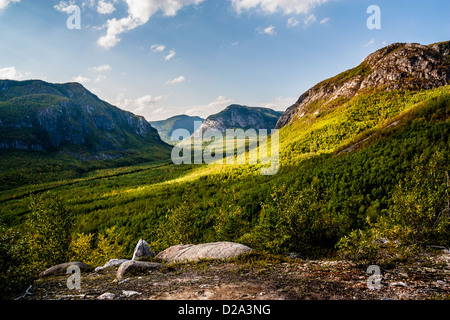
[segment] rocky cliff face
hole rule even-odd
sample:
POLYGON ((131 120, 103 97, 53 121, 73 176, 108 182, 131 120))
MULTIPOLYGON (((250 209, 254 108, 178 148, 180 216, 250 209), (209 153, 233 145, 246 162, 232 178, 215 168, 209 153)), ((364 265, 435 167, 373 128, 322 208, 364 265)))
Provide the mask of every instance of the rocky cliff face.
POLYGON ((162 121, 157 121, 149 122, 153 127, 158 130, 160 136, 163 141, 169 144, 172 144, 171 138, 174 131, 178 129, 183 129, 188 131, 192 134, 199 126, 198 124, 203 123, 205 119, 199 117, 195 117, 184 115, 178 115, 162 121))
POLYGON ((113 151, 119 151, 154 145, 165 145, 161 140, 156 130, 143 118, 117 108, 101 100, 79 84, 74 83, 64 84, 52 84, 41 81, 25 81, 21 82, 4 80, 0 82, 0 148, 45 151, 76 147, 80 150, 92 153, 101 153, 113 151))
POLYGON ((245 129, 243 130, 253 129, 257 130, 264 129, 274 129, 277 122, 282 113, 271 109, 263 108, 248 107, 239 105, 231 105, 221 112, 207 118, 195 134, 199 132, 204 132, 209 129, 215 129, 224 133, 227 129, 245 129))
POLYGON ((431 89, 450 84, 450 41, 429 45, 395 43, 381 49, 370 55, 357 67, 320 83, 303 94, 296 103, 283 114, 275 127, 280 128, 285 126, 297 118, 301 118, 309 111, 309 107, 314 103, 325 105, 339 98, 350 98, 360 93, 370 90, 410 90, 431 89))

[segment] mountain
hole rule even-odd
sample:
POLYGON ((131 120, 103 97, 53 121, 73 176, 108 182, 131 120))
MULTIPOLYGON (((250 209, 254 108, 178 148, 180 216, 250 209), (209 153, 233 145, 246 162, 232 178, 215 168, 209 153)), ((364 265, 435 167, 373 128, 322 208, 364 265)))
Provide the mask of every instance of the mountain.
POLYGON ((193 117, 185 115, 178 115, 165 120, 159 121, 153 121, 149 123, 158 131, 160 135, 162 140, 170 145, 172 143, 171 138, 173 132, 178 129, 183 129, 187 130, 192 134, 199 127, 195 127, 195 122, 203 123, 205 119, 198 117, 193 117))
POLYGON ((282 112, 275 111, 267 108, 251 107, 239 105, 230 105, 224 110, 214 115, 208 117, 197 131, 199 132, 203 132, 209 129, 215 129, 224 132, 228 129, 245 129, 243 130, 253 129, 257 130, 264 129, 274 129, 280 116, 282 115, 282 112))
POLYGON ((281 128, 313 112, 319 112, 317 106, 322 110, 329 110, 339 106, 356 96, 367 93, 397 91, 402 90, 416 91, 426 89, 432 89, 450 84, 450 41, 445 41, 427 46, 413 43, 394 43, 371 54, 357 67, 318 84, 303 94, 295 104, 289 108, 280 118, 276 127, 281 128))
POLYGON ((33 151, 60 151, 80 157, 103 159, 120 156, 124 151, 145 149, 149 151, 165 152, 170 148, 160 138, 157 132, 144 118, 119 109, 102 100, 77 83, 53 84, 38 80, 20 81, 1 80, 0 85, 0 149, 26 150, 33 151))

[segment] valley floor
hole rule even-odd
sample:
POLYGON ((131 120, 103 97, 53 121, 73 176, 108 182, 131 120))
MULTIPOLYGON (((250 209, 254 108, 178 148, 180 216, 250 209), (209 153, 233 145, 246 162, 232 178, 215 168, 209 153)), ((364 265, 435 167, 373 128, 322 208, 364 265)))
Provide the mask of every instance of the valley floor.
POLYGON ((120 281, 116 280, 116 268, 82 275, 81 290, 69 290, 66 285, 68 276, 61 276, 37 280, 22 299, 29 300, 95 300, 104 293, 113 293, 116 300, 381 300, 385 299, 404 300, 450 300, 450 254, 445 254, 434 258, 389 270, 382 269, 382 284, 379 290, 368 289, 367 265, 357 265, 344 261, 307 261, 299 259, 288 259, 287 262, 273 263, 265 261, 233 262, 203 261, 199 263, 170 265, 168 271, 162 272, 156 271, 149 274, 130 278, 120 281))

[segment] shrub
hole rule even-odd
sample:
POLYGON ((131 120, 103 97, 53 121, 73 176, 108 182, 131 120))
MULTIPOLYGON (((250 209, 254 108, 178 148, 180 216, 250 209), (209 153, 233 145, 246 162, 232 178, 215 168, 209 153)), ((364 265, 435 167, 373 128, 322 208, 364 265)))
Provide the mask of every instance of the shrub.
POLYGON ((97 244, 94 245, 95 238, 93 234, 86 234, 82 233, 77 235, 70 245, 70 249, 73 261, 81 261, 93 266, 100 266, 112 259, 120 259, 124 257, 126 245, 129 241, 129 237, 125 236, 123 232, 117 231, 117 227, 114 227, 107 229, 104 234, 99 234, 97 238, 97 244))
POLYGON ((450 208, 448 166, 448 160, 443 152, 436 152, 428 159, 424 154, 413 161, 411 170, 395 189, 392 198, 392 204, 389 208, 387 215, 381 217, 374 223, 368 219, 368 229, 364 231, 360 230, 353 231, 350 235, 342 238, 336 246, 342 257, 358 262, 374 262, 380 264, 390 264, 400 261, 407 261, 414 257, 420 250, 430 245, 450 246, 450 208))
POLYGON ((309 256, 316 256, 327 253, 335 244, 341 236, 342 228, 346 225, 345 218, 339 215, 332 215, 328 212, 324 201, 321 197, 321 193, 318 187, 318 181, 314 181, 310 187, 299 192, 287 190, 285 186, 279 188, 275 188, 271 201, 262 205, 262 210, 259 219, 258 225, 253 229, 251 233, 243 237, 249 244, 264 251, 274 253, 287 253, 292 251, 309 256))
POLYGON ((30 259, 31 263, 35 264, 38 268, 42 268, 66 262, 69 260, 70 255, 69 248, 71 240, 71 233, 74 226, 74 216, 71 211, 67 209, 59 199, 49 193, 42 196, 30 198, 30 205, 31 213, 26 223, 29 231, 28 239, 30 259))
POLYGON ((374 264, 386 267, 386 268, 393 267, 396 263, 409 261, 417 252, 417 248, 414 246, 404 246, 399 241, 386 239, 375 229, 369 229, 367 230, 356 230, 352 232, 347 236, 341 238, 336 247, 342 259, 349 260, 357 263, 368 264, 374 264))
POLYGON ((27 254, 27 246, 23 239, 22 235, 18 232, 11 229, 7 229, 0 225, 0 300, 11 298, 19 293, 24 291, 31 282, 33 278, 34 273, 32 269, 28 267, 27 254))
POLYGON ((387 218, 382 220, 379 225, 385 232, 390 234, 391 237, 399 240, 406 244, 414 244, 422 246, 431 245, 435 245, 450 246, 450 207, 448 165, 448 160, 442 152, 435 152, 428 161, 424 155, 415 159, 412 165, 412 171, 407 175, 406 179, 399 184, 393 195, 393 204, 387 218), (392 226, 399 226, 393 229, 392 226))
POLYGON ((246 215, 242 207, 238 206, 233 203, 226 203, 220 208, 218 213, 214 219, 214 227, 215 237, 214 235, 216 241, 239 241, 239 238, 245 234, 250 228, 250 224, 246 215))
POLYGON ((156 229, 150 230, 151 238, 153 240, 150 244, 153 249, 157 251, 161 251, 171 246, 182 244, 194 244, 199 238, 199 233, 195 225, 196 219, 190 204, 185 201, 180 205, 173 209, 169 209, 167 214, 162 218, 160 220, 159 224, 156 229))

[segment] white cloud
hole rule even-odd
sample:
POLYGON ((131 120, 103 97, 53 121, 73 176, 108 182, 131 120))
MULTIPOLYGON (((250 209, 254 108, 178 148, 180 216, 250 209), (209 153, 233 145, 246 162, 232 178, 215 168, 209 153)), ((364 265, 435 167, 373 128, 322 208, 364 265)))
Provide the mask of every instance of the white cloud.
POLYGON ((72 79, 73 82, 81 83, 82 84, 86 84, 90 82, 91 80, 89 78, 85 77, 81 76, 83 75, 79 75, 73 78, 72 79))
POLYGON ((128 6, 128 16, 118 20, 115 18, 108 20, 106 24, 107 30, 105 35, 98 39, 98 45, 108 49, 117 45, 120 41, 120 35, 125 32, 132 30, 147 23, 152 16, 159 11, 162 11, 165 16, 175 16, 179 10, 186 6, 193 5, 197 5, 205 0, 172 0, 168 1, 160 0, 125 0, 128 6))
POLYGON ((154 97, 151 95, 148 95, 141 97, 131 102, 134 104, 135 108, 133 112, 137 114, 141 113, 147 109, 152 107, 157 103, 163 99, 163 96, 154 97))
POLYGON ((323 3, 327 2, 329 0, 231 0, 234 8, 239 14, 243 12, 255 9, 263 12, 273 14, 271 13, 281 12, 285 14, 305 14, 309 12, 314 7, 323 3))
POLYGON ((69 10, 74 3, 73 1, 68 2, 66 1, 60 1, 56 6, 55 4, 53 8, 60 12, 67 13, 69 13, 69 10))
POLYGON ((228 98, 228 99, 223 96, 219 96, 217 99, 210 103, 206 105, 202 105, 189 108, 188 109, 185 113, 186 115, 195 116, 199 116, 205 118, 206 118, 211 115, 214 114, 218 113, 233 103, 233 99, 228 98))
POLYGON ((165 52, 163 51, 167 48, 163 45, 155 44, 151 46, 151 50, 154 52, 165 52))
POLYGON ((21 1, 19 0, 0 0, 0 11, 4 9, 11 3, 17 3, 21 1))
POLYGON ((106 35, 99 38, 97 42, 99 46, 104 47, 102 48, 108 49, 115 46, 120 42, 120 38, 117 36, 125 32, 131 30, 143 24, 143 23, 129 16, 129 17, 118 20, 115 18, 108 20, 106 24, 107 30, 106 35))
POLYGON ((315 15, 313 14, 311 14, 307 16, 304 21, 304 26, 305 28, 309 26, 314 23, 317 19, 315 15))
POLYGON ((103 14, 105 15, 113 13, 116 10, 113 4, 109 2, 103 1, 105 0, 101 0, 98 2, 97 11, 99 14, 103 14))
MULTIPOLYGON (((86 7, 90 8, 94 8, 96 0, 87 0, 82 2, 82 8, 84 9, 86 7)), ((114 2, 117 2, 117 0, 114 0, 114 2)))
POLYGON ((12 67, 7 67, 0 69, 0 79, 17 80, 23 80, 30 77, 31 75, 31 73, 29 72, 25 73, 25 74, 18 71, 16 69, 13 65, 12 67))
POLYGON ((363 47, 368 47, 374 44, 375 44, 375 40, 372 38, 369 42, 363 45, 363 47))
POLYGON ((166 83, 167 85, 170 84, 176 84, 184 82, 187 79, 183 76, 180 76, 172 80, 167 81, 166 83))
POLYGON ((112 70, 112 67, 109 65, 100 65, 102 66, 93 67, 92 69, 97 72, 103 72, 112 70))
POLYGON ((320 21, 320 23, 321 25, 326 24, 329 22, 330 18, 328 17, 325 18, 320 21))
POLYGON ((173 50, 170 50, 168 55, 166 56, 165 57, 165 61, 171 60, 176 54, 177 53, 173 50))
POLYGON ((278 97, 273 100, 274 101, 265 102, 261 102, 252 104, 252 105, 272 109, 276 111, 283 111, 294 104, 298 99, 298 97, 278 97))
POLYGON ((275 35, 276 33, 275 28, 276 30, 276 27, 272 25, 269 26, 259 31, 259 35, 260 34, 275 35))
POLYGON ((107 78, 105 75, 98 75, 95 80, 95 82, 101 82, 107 78))
POLYGON ((161 107, 157 107, 158 103, 164 99, 164 96, 156 96, 148 95, 135 99, 125 98, 125 92, 122 92, 118 97, 116 103, 117 106, 125 110, 128 110, 133 113, 139 115, 144 116, 148 120, 152 120, 158 117, 165 115, 168 111, 161 107))
POLYGON ((296 26, 299 25, 300 21, 293 17, 292 17, 288 19, 287 24, 288 28, 291 28, 296 26))

